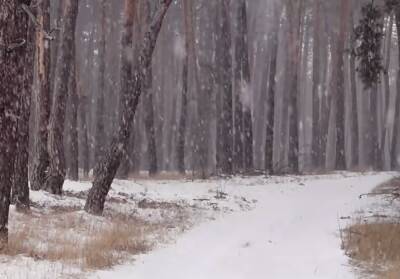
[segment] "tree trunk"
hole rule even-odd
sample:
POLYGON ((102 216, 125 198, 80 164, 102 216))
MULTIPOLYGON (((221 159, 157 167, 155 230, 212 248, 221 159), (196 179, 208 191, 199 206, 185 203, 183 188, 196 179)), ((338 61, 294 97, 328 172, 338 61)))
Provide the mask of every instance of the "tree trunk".
POLYGON ((88 144, 87 117, 86 113, 87 111, 87 104, 88 102, 86 94, 83 91, 81 87, 80 81, 78 81, 78 95, 79 99, 78 112, 79 115, 78 120, 78 137, 81 141, 80 146, 82 162, 83 175, 86 180, 89 176, 89 171, 90 167, 89 160, 89 148, 88 144))
MULTIPOLYGON (((397 88, 395 106, 395 114, 394 112, 395 117, 393 133, 393 137, 390 155, 391 153, 391 163, 392 169, 397 169, 399 165, 398 151, 399 124, 400 126, 400 55, 399 57, 399 63, 397 77, 397 88)), ((395 11, 396 17, 396 25, 397 31, 399 34, 400 30, 400 6, 397 6, 395 11)), ((400 36, 397 36, 398 40, 398 48, 400 52, 400 36)))
POLYGON ((96 114, 96 120, 95 143, 94 151, 95 155, 95 161, 99 160, 104 151, 105 139, 104 121, 105 113, 105 102, 104 104, 105 96, 105 88, 106 78, 105 74, 106 62, 106 36, 107 16, 106 12, 107 8, 106 0, 101 0, 101 35, 99 45, 99 60, 100 58, 99 67, 99 88, 97 97, 96 114))
POLYGON ((68 87, 70 103, 69 114, 69 127, 67 127, 68 135, 68 151, 69 156, 68 173, 68 178, 74 181, 79 181, 79 159, 78 126, 78 114, 79 100, 77 84, 76 60, 75 53, 75 44, 72 48, 73 53, 73 57, 69 79, 69 85, 68 87))
POLYGON ((384 109, 383 115, 384 119, 383 120, 383 127, 381 137, 381 145, 379 151, 380 156, 379 157, 379 164, 378 168, 382 171, 385 167, 385 150, 389 128, 389 124, 388 121, 390 117, 389 105, 390 95, 390 80, 389 76, 390 64, 391 52, 393 29, 393 19, 394 19, 393 15, 390 15, 388 24, 386 32, 386 40, 384 54, 385 52, 384 61, 384 65, 383 80, 385 93, 384 98, 385 101, 383 111, 384 109))
POLYGON ((12 196, 11 200, 15 203, 17 210, 25 212, 30 209, 28 167, 29 161, 29 123, 31 108, 31 100, 33 92, 33 86, 35 51, 35 24, 31 21, 29 25, 26 47, 26 55, 25 59, 26 67, 24 73, 23 89, 19 99, 19 117, 17 125, 18 136, 17 139, 17 153, 14 168, 12 191, 12 196))
POLYGON ((337 55, 337 61, 335 66, 337 69, 337 76, 335 77, 336 81, 334 96, 334 100, 336 105, 336 170, 346 170, 345 143, 345 99, 344 76, 344 58, 345 42, 348 22, 350 1, 346 0, 341 0, 340 9, 341 7, 340 18, 340 27, 336 49, 337 55))
POLYGON ((185 145, 186 131, 187 121, 186 123, 187 115, 188 95, 189 73, 189 54, 190 38, 191 12, 189 9, 191 8, 190 0, 182 0, 183 8, 184 27, 185 33, 185 54, 183 59, 182 78, 182 85, 181 108, 181 114, 179 120, 178 134, 177 149, 177 164, 178 170, 181 174, 185 174, 186 169, 185 166, 185 145))
MULTIPOLYGON (((86 211, 91 214, 98 215, 102 214, 106 197, 108 193, 122 158, 122 151, 128 143, 131 131, 131 127, 139 99, 143 89, 145 80, 145 72, 149 69, 159 32, 160 32, 163 20, 172 0, 163 0, 155 14, 153 19, 144 36, 133 73, 133 81, 131 73, 132 66, 127 57, 123 55, 122 59, 121 80, 122 85, 121 87, 122 93, 121 106, 122 110, 120 116, 119 127, 117 132, 112 141, 110 148, 106 153, 102 160, 96 166, 94 172, 94 181, 92 187, 89 192, 85 207, 86 211)), ((129 46, 129 35, 136 3, 134 1, 126 0, 124 34, 122 40, 122 48, 129 46)))
POLYGON ((270 60, 268 80, 267 99, 267 112, 266 131, 265 154, 265 169, 266 173, 270 175, 274 173, 273 157, 274 135, 275 113, 275 103, 276 81, 276 76, 278 53, 279 38, 280 24, 280 12, 278 8, 278 4, 276 2, 274 5, 274 25, 272 33, 271 44, 271 55, 270 60))
POLYGON ((234 123, 234 155, 235 171, 250 171, 253 167, 253 133, 252 124, 251 103, 250 80, 250 73, 248 41, 247 18, 247 8, 245 0, 240 0, 237 5, 237 30, 235 52, 235 100, 234 123))
POLYGON ((48 138, 48 130, 50 114, 50 72, 51 62, 50 64, 51 53, 50 48, 45 47, 49 42, 44 34, 50 30, 50 0, 43 0, 38 6, 37 17, 39 25, 36 34, 36 52, 37 56, 36 60, 37 66, 36 66, 38 78, 38 98, 37 102, 38 108, 38 126, 36 131, 35 150, 35 155, 32 168, 31 181, 31 190, 39 190, 43 188, 45 183, 47 170, 49 165, 49 160, 47 148, 48 138))
POLYGON ((66 0, 63 13, 62 30, 62 35, 60 47, 58 54, 58 60, 56 68, 56 79, 54 85, 54 95, 49 127, 48 149, 50 161, 49 168, 49 172, 46 178, 45 186, 45 190, 53 194, 61 195, 66 172, 65 167, 65 158, 63 140, 63 136, 65 117, 66 104, 68 93, 68 84, 71 66, 73 62, 73 49, 75 42, 75 33, 76 21, 78 13, 79 4, 79 0, 66 0))
POLYGON ((287 93, 290 94, 289 101, 289 145, 288 164, 289 170, 293 173, 299 173, 299 137, 298 104, 298 96, 299 92, 298 79, 298 75, 300 59, 300 32, 303 13, 302 11, 303 1, 299 1, 299 3, 288 3, 289 25, 289 46, 290 72, 290 91, 287 93))
POLYGON ((319 132, 320 130, 318 126, 321 125, 320 120, 320 107, 322 90, 320 74, 320 56, 320 52, 321 12, 321 0, 314 0, 313 21, 313 72, 312 77, 313 105, 312 132, 313 130, 312 141, 312 150, 313 166, 317 168, 321 166, 321 136, 319 132))
MULTIPOLYGON (((153 100, 154 96, 152 88, 153 78, 152 66, 150 62, 149 68, 146 71, 144 75, 143 99, 143 103, 145 108, 144 124, 145 123, 147 139, 147 143, 148 163, 149 175, 152 176, 156 175, 158 171, 157 152, 156 143, 156 139, 154 115, 154 102, 153 100)), ((142 21, 143 25, 147 27, 151 24, 151 0, 145 0, 143 4, 143 14, 144 20, 142 21)))
MULTIPOLYGON (((351 145, 352 155, 352 164, 351 162, 352 167, 358 166, 359 162, 359 137, 358 130, 359 132, 358 117, 358 99, 357 95, 356 72, 356 65, 355 56, 352 54, 350 54, 349 62, 350 64, 350 88, 352 100, 351 103, 351 108, 352 112, 351 116, 352 126, 352 141, 351 145)), ((350 43, 350 48, 353 49, 355 45, 354 30, 353 31, 354 21, 353 11, 350 15, 351 19, 350 22, 351 26, 350 30, 351 34, 350 43)))
MULTIPOLYGON (((16 157, 17 121, 19 96, 24 90, 25 73, 33 69, 29 69, 26 60, 28 49, 26 42, 29 42, 28 38, 28 16, 21 8, 21 2, 14 0, 0 0, 0 91, 2 96, 0 99, 0 129, 1 133, 0 140, 0 237, 0 253, 6 249, 8 241, 8 221, 11 189, 12 185, 12 176, 14 172, 14 164, 16 157)), ((24 1, 28 4, 31 1, 24 1)))
POLYGON ((219 134, 218 139, 219 143, 218 158, 218 164, 220 169, 223 174, 232 174, 233 170, 232 158, 233 154, 233 123, 232 100, 232 48, 230 24, 229 9, 229 0, 222 0, 219 6, 218 26, 216 64, 220 67, 218 80, 220 89, 219 95, 220 101, 220 108, 218 120, 219 134))

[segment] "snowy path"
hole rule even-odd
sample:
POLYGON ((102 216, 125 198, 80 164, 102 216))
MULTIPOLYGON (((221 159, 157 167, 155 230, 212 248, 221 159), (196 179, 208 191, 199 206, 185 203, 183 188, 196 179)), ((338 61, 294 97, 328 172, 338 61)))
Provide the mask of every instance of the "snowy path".
POLYGON ((344 226, 344 221, 340 221, 340 217, 350 215, 368 201, 360 200, 358 196, 371 190, 379 184, 390 178, 389 174, 357 176, 343 178, 339 176, 310 178, 300 182, 276 183, 268 183, 264 180, 255 180, 251 183, 244 183, 240 179, 229 181, 224 190, 229 194, 241 195, 249 199, 257 199, 258 203, 254 210, 222 216, 215 221, 204 223, 179 237, 176 243, 139 257, 133 265, 121 266, 109 271, 103 271, 93 274, 92 278, 187 279, 247 279, 286 278, 290 279, 333 278, 356 278, 347 263, 347 259, 340 247, 340 239, 338 235, 339 226, 344 226))

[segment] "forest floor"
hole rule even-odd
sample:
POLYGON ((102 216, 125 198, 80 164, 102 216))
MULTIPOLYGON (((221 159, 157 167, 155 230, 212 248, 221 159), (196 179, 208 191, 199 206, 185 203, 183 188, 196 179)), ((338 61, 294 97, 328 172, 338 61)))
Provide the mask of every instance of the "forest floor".
POLYGON ((365 262, 353 256, 350 244, 352 227, 369 220, 387 217, 392 210, 383 205, 388 202, 384 195, 368 195, 378 186, 394 177, 395 173, 367 174, 342 173, 316 176, 255 177, 222 179, 217 178, 204 181, 195 181, 179 179, 159 180, 140 179, 133 181, 116 181, 112 186, 103 217, 95 217, 88 215, 82 210, 90 183, 84 182, 66 182, 64 196, 58 197, 42 192, 31 192, 32 211, 29 215, 17 213, 13 207, 10 214, 10 250, 7 256, 0 256, 0 278, 20 279, 25 278, 88 278, 95 279, 112 278, 217 279, 312 278, 358 278, 365 269, 365 262))

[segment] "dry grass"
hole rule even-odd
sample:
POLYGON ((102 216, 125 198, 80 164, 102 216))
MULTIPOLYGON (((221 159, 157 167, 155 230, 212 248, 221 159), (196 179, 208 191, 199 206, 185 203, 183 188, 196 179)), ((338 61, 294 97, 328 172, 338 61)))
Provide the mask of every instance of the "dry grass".
POLYGON ((151 246, 148 240, 147 236, 161 229, 159 226, 140 220, 132 218, 95 218, 87 215, 81 212, 72 212, 64 214, 36 214, 24 215, 16 214, 13 218, 18 220, 17 226, 10 228, 10 234, 9 245, 7 255, 14 256, 23 254, 39 260, 55 261, 78 266, 82 269, 97 269, 108 268, 127 259, 129 255, 139 254, 147 251, 151 246))
POLYGON ((387 279, 400 278, 400 223, 383 222, 367 223, 359 222, 344 230, 342 238, 343 247, 347 255, 353 259, 356 263, 371 272, 375 273, 378 278, 387 279))

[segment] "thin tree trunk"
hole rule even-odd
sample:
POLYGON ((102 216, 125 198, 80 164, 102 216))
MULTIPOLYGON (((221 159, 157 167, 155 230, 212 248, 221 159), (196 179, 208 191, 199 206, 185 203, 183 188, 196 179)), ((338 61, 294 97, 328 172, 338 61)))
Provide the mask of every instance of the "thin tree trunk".
MULTIPOLYGON (((144 121, 146 129, 147 140, 148 166, 150 176, 155 176, 158 172, 157 150, 156 143, 156 136, 154 116, 154 94, 152 89, 153 77, 152 67, 151 62, 149 66, 145 73, 145 80, 143 90, 143 102, 145 109, 145 114, 144 121)), ((143 14, 144 18, 143 23, 147 28, 151 23, 151 0, 145 0, 143 14)))
POLYGON ((81 83, 79 79, 77 82, 79 102, 78 109, 78 137, 81 141, 80 147, 81 153, 82 163, 83 175, 86 180, 89 176, 89 168, 90 170, 89 157, 88 134, 87 127, 88 126, 87 121, 87 102, 88 104, 87 95, 83 91, 81 87, 81 83))
MULTIPOLYGON (((399 57, 399 63, 397 75, 396 86, 397 88, 395 106, 395 113, 394 111, 395 118, 393 132, 393 137, 392 141, 390 155, 391 153, 391 163, 392 169, 396 169, 399 165, 398 154, 398 139, 399 135, 400 115, 400 54, 399 57)), ((397 33, 399 34, 400 32, 400 6, 397 6, 395 10, 396 22, 397 33)), ((400 36, 397 36, 398 40, 398 48, 400 52, 400 36)))
POLYGON ((32 168, 31 181, 31 190, 39 190, 43 188, 45 183, 47 170, 49 165, 49 160, 47 148, 48 138, 48 130, 51 106, 50 103, 50 72, 51 62, 50 64, 51 53, 50 48, 45 46, 49 43, 47 40, 45 34, 50 28, 50 0, 42 0, 38 7, 37 16, 39 25, 36 34, 36 52, 37 56, 36 60, 37 64, 36 68, 38 77, 38 98, 37 102, 38 108, 38 127, 36 131, 35 150, 35 155, 32 168))
POLYGON ((183 59, 182 78, 182 84, 181 107, 181 113, 179 119, 178 135, 177 148, 177 164, 178 170, 181 174, 185 174, 186 169, 185 166, 185 145, 186 131, 187 121, 186 123, 187 115, 187 107, 189 75, 189 23, 190 17, 188 9, 190 0, 183 0, 182 2, 183 6, 185 35, 185 54, 183 59))
POLYGON ((289 84, 290 82, 289 113, 289 152, 288 156, 289 164, 289 170, 294 173, 299 173, 299 138, 298 105, 298 96, 299 92, 298 79, 298 74, 300 59, 300 34, 303 11, 302 12, 303 1, 296 3, 288 3, 289 15, 289 48, 290 70, 291 74, 289 84))
POLYGON ((218 165, 223 174, 232 174, 233 170, 233 123, 232 100, 232 48, 230 22, 229 11, 229 0, 222 0, 219 6, 218 26, 217 45, 217 56, 216 61, 220 68, 219 79, 218 79, 220 90, 219 94, 220 102, 220 107, 218 120, 219 136, 218 165))
MULTIPOLYGON (((118 131, 112 141, 110 148, 106 153, 102 160, 96 165, 94 173, 94 181, 92 187, 89 192, 86 202, 85 209, 89 214, 99 215, 103 212, 105 200, 122 158, 122 151, 128 143, 131 131, 131 127, 139 99, 143 89, 145 80, 145 73, 149 68, 156 43, 162 24, 164 18, 172 0, 162 0, 157 10, 151 23, 148 27, 147 31, 144 36, 134 70, 133 81, 131 72, 132 66, 127 56, 123 57, 121 73, 122 93, 121 105, 122 111, 121 111, 118 131)), ((129 29, 132 25, 133 14, 135 10, 135 1, 126 0, 125 22, 122 48, 129 46, 129 33, 131 34, 129 29)))
POLYGON ((69 140, 68 141, 69 164, 68 167, 68 178, 74 181, 79 181, 79 160, 78 127, 78 114, 79 100, 77 84, 76 60, 75 55, 75 44, 72 49, 73 53, 73 59, 69 79, 69 97, 70 101, 69 116, 69 127, 67 127, 69 140))
POLYGON ((274 27, 272 32, 271 45, 271 56, 270 60, 268 80, 267 99, 267 112, 266 131, 265 154, 265 169, 267 174, 274 174, 273 156, 274 136, 275 112, 275 103, 276 81, 276 76, 278 53, 279 38, 280 24, 280 12, 278 8, 278 4, 276 2, 274 5, 274 27))
POLYGON ((345 109, 344 66, 344 56, 345 40, 346 36, 349 13, 349 8, 350 4, 348 0, 341 0, 340 25, 340 29, 336 48, 337 56, 336 58, 337 60, 336 64, 337 70, 336 83, 334 96, 334 100, 336 105, 336 170, 346 170, 345 143, 345 109))
POLYGON ((318 126, 321 125, 320 120, 320 109, 322 88, 321 84, 320 71, 321 67, 320 62, 321 54, 320 54, 321 18, 321 0, 314 0, 313 21, 313 73, 312 77, 313 81, 312 89, 313 93, 313 121, 312 128, 313 132, 312 139, 312 150, 313 166, 319 168, 321 165, 321 136, 319 132, 320 130, 318 126))
POLYGON ((105 74, 106 62, 106 36, 107 16, 106 12, 107 8, 106 0, 101 0, 101 35, 99 45, 99 56, 100 60, 99 65, 99 88, 97 97, 96 114, 96 120, 95 143, 94 151, 95 155, 95 161, 99 160, 104 151, 105 139, 104 121, 105 115, 105 102, 104 104, 105 96, 105 88, 106 78, 105 74))
POLYGON ((385 99, 383 116, 384 116, 382 133, 381 138, 381 145, 379 151, 380 156, 378 168, 382 170, 385 166, 385 151, 386 141, 388 134, 388 120, 390 116, 389 105, 390 95, 390 86, 389 73, 391 53, 391 49, 393 29, 393 20, 394 18, 392 14, 389 19, 386 35, 386 41, 384 53, 385 53, 384 64, 384 69, 383 78, 385 99))
MULTIPOLYGON (((350 87, 352 100, 351 108, 352 106, 351 122, 352 120, 352 141, 351 145, 352 155, 352 164, 351 162, 352 167, 358 166, 359 162, 359 137, 358 130, 359 132, 358 117, 358 99, 357 95, 356 72, 356 65, 355 56, 352 54, 350 54, 349 62, 350 64, 350 87)), ((353 31, 354 21, 354 16, 352 11, 349 17, 351 17, 350 22, 351 26, 350 30, 351 34, 350 43, 350 48, 353 49, 355 45, 354 30, 353 31)))
POLYGON ((249 172, 253 167, 253 133, 252 124, 251 103, 250 80, 250 73, 248 41, 247 18, 247 8, 245 0, 240 0, 237 5, 237 29, 235 55, 235 79, 236 83, 235 90, 234 132, 234 161, 236 171, 244 171, 249 172))
POLYGON ((62 27, 62 35, 56 71, 56 78, 54 88, 54 95, 49 127, 48 149, 50 162, 49 168, 49 172, 46 178, 45 186, 45 190, 53 194, 61 195, 66 172, 65 167, 65 158, 63 140, 63 136, 66 104, 68 93, 68 84, 71 66, 73 62, 73 49, 75 42, 75 33, 76 21, 78 13, 79 4, 78 0, 66 0, 64 8, 62 27))

